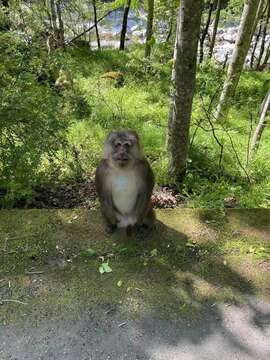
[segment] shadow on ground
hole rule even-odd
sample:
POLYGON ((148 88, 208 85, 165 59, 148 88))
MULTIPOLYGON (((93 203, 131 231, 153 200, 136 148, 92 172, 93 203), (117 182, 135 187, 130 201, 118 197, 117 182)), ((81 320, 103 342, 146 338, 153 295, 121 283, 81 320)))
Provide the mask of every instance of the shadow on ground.
POLYGON ((129 237, 120 232, 110 236, 105 235, 99 213, 81 210, 55 210, 1 211, 0 219, 0 359, 169 359, 270 359, 270 275, 270 265, 269 210, 232 210, 225 213, 215 211, 183 210, 159 211, 155 230, 151 232, 135 233, 129 237), (107 261, 113 272, 101 275, 98 268, 103 263, 107 261))

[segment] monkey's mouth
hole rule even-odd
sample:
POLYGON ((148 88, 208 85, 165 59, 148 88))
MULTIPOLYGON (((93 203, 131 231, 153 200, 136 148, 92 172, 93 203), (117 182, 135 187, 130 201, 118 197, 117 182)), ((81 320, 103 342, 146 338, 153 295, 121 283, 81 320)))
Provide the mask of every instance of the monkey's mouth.
POLYGON ((117 159, 117 161, 121 166, 122 164, 122 166, 127 164, 129 160, 128 158, 119 158, 121 159, 117 159))

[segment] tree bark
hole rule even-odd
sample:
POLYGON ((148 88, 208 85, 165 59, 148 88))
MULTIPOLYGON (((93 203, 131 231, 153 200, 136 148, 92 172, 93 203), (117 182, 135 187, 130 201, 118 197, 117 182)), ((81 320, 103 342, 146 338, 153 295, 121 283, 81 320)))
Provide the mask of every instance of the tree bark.
POLYGON ((92 0, 93 7, 94 13, 94 22, 96 34, 97 43, 99 51, 101 48, 100 38, 99 34, 98 25, 97 19, 98 21, 97 15, 96 0, 92 0))
MULTIPOLYGON (((262 19, 264 15, 267 10, 267 4, 264 10, 264 6, 265 0, 260 0, 255 20, 251 37, 251 41, 253 37, 256 31, 256 30, 259 20, 262 20, 262 19)), ((262 22, 260 21, 260 25, 257 33, 255 39, 255 41, 251 56, 250 63, 250 68, 253 68, 255 59, 256 51, 258 45, 259 39, 261 35, 262 27, 262 22)))
POLYGON ((57 17, 56 13, 55 2, 54 0, 50 0, 50 4, 51 14, 52 25, 54 33, 55 35, 57 32, 57 17))
POLYGON ((186 164, 189 147, 189 134, 192 105, 195 87, 196 67, 198 44, 200 33, 201 18, 204 0, 181 0, 180 2, 177 28, 176 33, 175 62, 172 78, 174 87, 170 114, 168 124, 168 148, 170 156, 169 172, 177 182, 182 182, 186 171, 186 164))
POLYGON ((266 65, 268 62, 270 58, 270 43, 269 43, 267 48, 264 60, 262 65, 266 65))
POLYGON ((204 52, 204 43, 206 36, 207 36, 210 24, 212 13, 214 5, 214 1, 212 0, 209 3, 209 7, 207 20, 204 28, 202 32, 202 34, 200 38, 200 53, 199 62, 201 63, 203 62, 204 52))
POLYGON ((125 48, 125 41, 127 29, 128 17, 131 4, 131 0, 127 0, 126 4, 124 8, 123 20, 122 24, 122 28, 120 38, 120 50, 124 50, 125 48))
POLYGON ((256 16, 253 27, 252 34, 251 36, 253 37, 254 33, 255 33, 258 22, 261 17, 263 17, 267 9, 267 4, 264 10, 264 5, 265 1, 267 1, 268 2, 269 0, 260 0, 257 11, 256 16))
POLYGON ((9 8, 9 0, 1 0, 2 5, 7 8, 9 8))
POLYGON ((264 102, 263 100, 262 107, 259 122, 254 132, 254 133, 251 144, 250 158, 252 158, 254 155, 259 146, 260 141, 263 131, 266 126, 266 120, 267 112, 270 106, 270 90, 268 90, 268 92, 265 97, 264 102))
POLYGON ((11 26, 9 16, 9 0, 2 0, 0 1, 0 5, 3 4, 1 5, 5 8, 3 9, 6 17, 5 21, 1 24, 0 31, 9 31, 11 26))
POLYGON ((221 0, 217 0, 216 16, 215 17, 213 27, 213 32, 211 41, 209 49, 209 58, 212 58, 213 54, 214 47, 215 45, 217 32, 219 23, 221 8, 221 0))
POLYGON ((168 43, 170 39, 172 34, 173 24, 173 20, 171 19, 169 26, 169 30, 166 37, 166 43, 168 43))
POLYGON ((253 33, 254 23, 256 19, 256 16, 259 3, 259 0, 245 0, 245 4, 243 12, 241 19, 240 26, 236 42, 231 59, 229 65, 226 79, 224 84, 219 103, 216 113, 216 117, 217 121, 224 120, 227 116, 235 90, 238 84, 247 54, 250 46, 251 40, 253 33))
POLYGON ((154 11, 154 0, 148 0, 148 10, 147 23, 146 38, 145 53, 145 57, 149 57, 151 54, 151 50, 152 46, 151 42, 153 33, 153 29, 154 11))
POLYGON ((65 46, 64 31, 64 26, 62 18, 60 2, 61 1, 57 0, 56 4, 57 18, 58 16, 59 29, 57 30, 58 36, 58 47, 63 47, 65 46))
POLYGON ((50 6, 51 15, 50 17, 51 19, 52 29, 50 29, 50 35, 49 33, 48 43, 51 45, 47 48, 49 48, 49 53, 53 50, 57 49, 59 44, 58 43, 58 34, 57 19, 55 1, 53 0, 49 0, 50 6))
POLYGON ((256 51, 260 37, 261 36, 262 24, 260 24, 258 31, 255 38, 255 42, 253 47, 250 61, 250 67, 252 70, 254 63, 256 51))
POLYGON ((265 48, 265 41, 267 33, 267 29, 269 21, 270 15, 270 7, 268 3, 267 13, 264 25, 263 27, 262 36, 260 51, 257 62, 257 66, 256 67, 258 70, 261 64, 261 60, 262 60, 265 48))

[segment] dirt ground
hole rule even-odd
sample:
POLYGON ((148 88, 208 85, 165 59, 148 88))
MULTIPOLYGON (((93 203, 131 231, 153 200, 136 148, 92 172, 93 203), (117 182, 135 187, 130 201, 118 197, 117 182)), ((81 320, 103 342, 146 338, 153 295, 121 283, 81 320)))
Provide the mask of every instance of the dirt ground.
POLYGON ((105 360, 139 359, 146 360, 250 360, 270 360, 270 211, 262 209, 252 210, 231 209, 226 211, 177 209, 157 211, 157 222, 154 231, 135 232, 128 237, 121 231, 109 236, 105 233, 99 212, 84 209, 64 210, 6 210, 0 211, 0 360, 52 359, 105 360))

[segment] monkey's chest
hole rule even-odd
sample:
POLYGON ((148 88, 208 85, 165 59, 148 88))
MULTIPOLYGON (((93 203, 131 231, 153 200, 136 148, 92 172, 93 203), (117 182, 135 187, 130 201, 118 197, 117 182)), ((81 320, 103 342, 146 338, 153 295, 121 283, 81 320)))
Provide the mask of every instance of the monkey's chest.
POLYGON ((136 176, 131 172, 127 173, 123 172, 123 173, 120 172, 115 174, 112 178, 111 182, 112 190, 112 196, 113 202, 115 206, 121 214, 129 214, 133 211, 136 201, 138 193, 138 186, 136 176))

